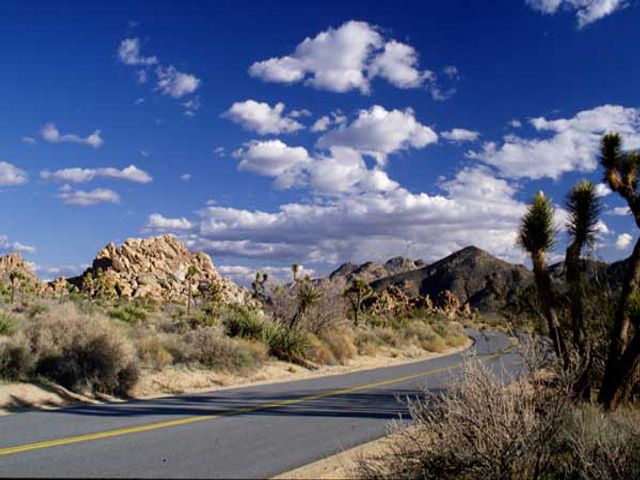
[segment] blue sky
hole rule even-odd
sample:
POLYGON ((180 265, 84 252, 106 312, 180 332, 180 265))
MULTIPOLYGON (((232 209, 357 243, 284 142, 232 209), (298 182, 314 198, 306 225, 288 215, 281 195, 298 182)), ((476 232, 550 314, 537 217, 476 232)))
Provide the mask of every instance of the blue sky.
MULTIPOLYGON (((220 270, 242 282, 258 267, 281 275, 294 260, 321 274, 345 260, 382 260, 402 253, 432 261, 472 243, 510 261, 524 261, 524 254, 514 245, 515 231, 526 202, 541 188, 558 204, 558 223, 562 223, 562 204, 568 188, 581 177, 601 181, 595 155, 599 135, 613 129, 624 134, 629 148, 640 148, 640 107, 638 100, 640 13, 636 0, 510 0, 486 2, 394 2, 205 2, 199 1, 107 2, 3 2, 0 8, 0 254, 19 249, 45 278, 79 271, 107 242, 172 232, 194 249, 208 250, 220 270)), ((620 200, 602 188, 605 209, 595 256, 610 260, 627 256, 637 233, 620 200)), ((564 249, 561 232, 554 260, 564 249)))

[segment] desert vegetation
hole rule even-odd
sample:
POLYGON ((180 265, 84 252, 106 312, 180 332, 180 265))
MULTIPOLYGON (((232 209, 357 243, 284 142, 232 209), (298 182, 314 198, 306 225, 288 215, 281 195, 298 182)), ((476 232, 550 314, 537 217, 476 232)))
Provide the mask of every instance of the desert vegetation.
POLYGON ((404 351, 411 356, 432 352, 440 353, 451 347, 463 346, 467 340, 459 325, 432 311, 421 311, 417 309, 373 314, 359 303, 355 311, 349 299, 355 288, 368 289, 366 298, 373 296, 368 286, 299 277, 298 267, 293 265, 291 282, 283 284, 269 283, 268 275, 258 272, 255 281, 242 302, 225 302, 218 284, 197 282, 198 270, 192 266, 185 272, 184 300, 148 298, 127 299, 119 295, 113 277, 99 269, 72 283, 57 284, 57 288, 42 291, 19 284, 20 274, 10 275, 0 296, 0 377, 6 381, 28 381, 53 382, 73 391, 94 394, 127 395, 141 376, 174 368, 228 372, 238 375, 250 373, 272 358, 313 369, 323 365, 345 365, 357 355, 376 355, 382 352, 393 357, 404 351))

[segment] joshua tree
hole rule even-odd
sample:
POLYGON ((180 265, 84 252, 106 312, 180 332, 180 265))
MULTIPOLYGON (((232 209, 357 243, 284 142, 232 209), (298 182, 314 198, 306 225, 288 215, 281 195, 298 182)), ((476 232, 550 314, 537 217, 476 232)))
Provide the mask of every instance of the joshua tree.
POLYGON ((292 266, 292 278, 294 283, 297 283, 298 279, 298 275, 300 270, 300 265, 297 263, 293 263, 292 266))
POLYGON ((293 328, 297 325, 300 320, 308 311, 312 307, 317 304, 322 296, 322 294, 319 289, 315 287, 308 277, 302 282, 301 282, 297 293, 298 307, 295 314, 290 323, 290 327, 293 328))
POLYGON ((23 273, 18 270, 12 270, 9 274, 9 278, 11 289, 10 299, 10 303, 13 304, 15 299, 15 293, 18 288, 20 284, 25 278, 23 273))
POLYGON ((255 276, 255 280, 251 284, 253 292, 253 297, 265 303, 267 299, 265 285, 269 278, 268 273, 264 272, 264 273, 257 271, 255 276))
POLYGON ((344 296, 348 299, 352 307, 354 315, 354 323, 357 327, 359 323, 359 315, 363 301, 372 295, 373 290, 369 284, 362 280, 356 278, 344 292, 344 296))
POLYGON ((553 209, 549 200, 544 196, 543 192, 538 192, 523 218, 520 226, 518 242, 530 254, 532 262, 536 287, 540 303, 547 322, 550 337, 556 354, 566 362, 567 360, 565 346, 560 329, 557 315, 553 303, 553 297, 551 287, 551 281, 545 260, 545 255, 552 247, 554 243, 553 209))
POLYGON ((187 315, 191 314, 190 313, 192 300, 192 290, 193 280, 199 272, 195 266, 192 265, 188 267, 185 277, 187 281, 188 288, 187 309, 187 315))
POLYGON ((566 278, 569 284, 570 306, 570 311, 572 322, 573 342, 580 354, 585 355, 584 300, 584 291, 580 269, 580 257, 585 248, 590 247, 595 240, 598 217, 602 208, 593 183, 584 179, 574 186, 567 197, 566 206, 568 212, 567 221, 567 228, 570 242, 566 252, 565 260, 566 278))
MULTIPOLYGON (((637 241, 627 263, 619 299, 617 304, 603 380, 598 400, 607 408, 614 408, 628 397, 633 384, 634 375, 640 362, 640 317, 634 314, 633 301, 637 291, 640 273, 640 241, 637 241)), ((617 134, 607 134, 602 138, 600 162, 604 170, 604 178, 610 188, 625 200, 637 226, 640 227, 640 195, 638 191, 638 171, 640 167, 640 152, 623 153, 621 137, 617 134)))

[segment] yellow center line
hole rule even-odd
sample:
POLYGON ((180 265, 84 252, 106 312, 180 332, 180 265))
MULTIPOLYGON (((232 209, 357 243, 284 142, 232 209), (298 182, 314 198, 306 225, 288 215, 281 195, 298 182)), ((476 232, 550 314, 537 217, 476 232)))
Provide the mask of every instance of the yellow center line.
MULTIPOLYGON (((265 403, 254 406, 225 411, 217 414, 203 415, 197 415, 174 420, 165 421, 132 427, 79 435, 20 445, 0 449, 0 456, 2 456, 65 445, 91 441, 136 433, 144 432, 190 424, 219 418, 227 416, 243 414, 279 407, 301 403, 307 401, 342 395, 359 391, 429 376, 456 368, 463 364, 463 360, 449 366, 362 385, 303 396, 292 399, 265 403)), ((496 353, 482 358, 483 362, 500 356, 512 349, 514 344, 496 353)))

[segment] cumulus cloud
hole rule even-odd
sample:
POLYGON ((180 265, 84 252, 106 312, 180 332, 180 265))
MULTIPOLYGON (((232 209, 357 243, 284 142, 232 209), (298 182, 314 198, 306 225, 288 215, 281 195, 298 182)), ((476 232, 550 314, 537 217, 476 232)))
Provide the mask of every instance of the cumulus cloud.
POLYGON ((557 179, 564 173, 572 171, 592 172, 597 166, 597 155, 600 139, 603 134, 613 131, 620 133, 624 138, 626 148, 635 149, 640 147, 640 110, 614 105, 603 105, 590 110, 581 111, 572 118, 549 120, 542 117, 530 119, 530 123, 539 134, 547 137, 527 138, 514 135, 507 135, 502 144, 486 142, 480 152, 470 151, 467 156, 497 167, 503 175, 514 177, 525 177, 536 179, 546 177, 557 179))
POLYGON ((148 218, 146 226, 147 229, 158 231, 180 231, 191 230, 194 226, 192 222, 183 217, 181 218, 168 218, 157 213, 153 213, 148 218))
POLYGON ((240 125, 246 130, 253 131, 261 135, 288 133, 294 132, 304 128, 299 122, 291 118, 291 114, 283 116, 285 106, 283 102, 276 103, 272 108, 267 102, 258 102, 254 100, 247 100, 243 102, 235 102, 222 116, 240 125))
POLYGON ((100 135, 100 130, 96 130, 91 134, 85 137, 74 134, 61 134, 60 132, 54 123, 46 123, 41 130, 41 135, 44 140, 50 143, 73 143, 90 146, 94 148, 100 147, 103 143, 103 141, 100 135))
POLYGON ((409 249, 411 255, 432 259, 439 258, 467 245, 474 244, 511 260, 520 260, 524 257, 515 246, 516 230, 525 206, 514 198, 516 189, 506 181, 496 178, 487 168, 465 168, 453 178, 440 182, 441 194, 412 193, 402 188, 397 188, 388 192, 367 192, 338 196, 331 200, 309 204, 293 203, 283 205, 275 212, 244 210, 212 204, 199 211, 198 229, 182 238, 194 248, 202 248, 215 255, 227 257, 317 263, 336 262, 348 259, 360 260, 385 258, 409 249))
POLYGON ((109 189, 97 188, 90 191, 78 190, 74 190, 68 186, 63 186, 58 193, 58 198, 61 199, 64 204, 83 207, 104 203, 116 204, 120 202, 120 196, 114 191, 109 189))
POLYGON ((625 250, 631 245, 633 238, 630 234, 626 233, 619 234, 616 240, 615 245, 618 250, 625 250))
POLYGON ((582 28, 609 15, 625 6, 627 2, 624 0, 525 0, 527 5, 540 12, 546 14, 554 14, 561 10, 570 11, 575 13, 578 27, 582 28))
POLYGON ((7 235, 0 235, 0 253, 4 254, 13 252, 33 254, 36 250, 35 247, 31 246, 15 241, 10 240, 7 235))
POLYGON ((293 53, 280 57, 275 57, 252 64, 249 70, 250 74, 265 81, 290 84, 302 82, 315 88, 339 92, 358 90, 362 93, 369 93, 372 78, 380 77, 400 88, 419 88, 432 73, 418 68, 418 56, 413 47, 392 39, 386 40, 378 28, 362 21, 349 21, 336 28, 330 28, 318 34, 313 38, 309 37, 297 46, 293 53))
POLYGON ((20 185, 24 184, 28 182, 28 176, 26 172, 18 167, 8 162, 0 161, 0 186, 11 186, 20 185))
POLYGON ((47 170, 40 171, 40 177, 44 180, 48 180, 69 183, 83 183, 91 181, 97 178, 105 178, 117 180, 122 180, 145 184, 152 181, 152 177, 146 172, 133 165, 121 169, 110 167, 93 169, 89 168, 67 168, 58 170, 51 172, 47 170))
POLYGON ((602 183, 598 183, 595 187, 595 192, 596 196, 602 198, 612 193, 612 191, 606 184, 602 183))
POLYGON ((330 115, 326 115, 319 118, 314 122, 310 129, 313 133, 323 132, 329 129, 330 127, 343 124, 347 121, 347 117, 339 111, 333 111, 330 115))
MULTIPOLYGON (((231 278, 234 282, 248 287, 255 278, 256 271, 267 273, 269 277, 268 283, 284 283, 292 281, 292 272, 291 267, 264 266, 256 269, 241 265, 218 265, 217 269, 221 275, 231 278)), ((316 274, 314 270, 301 265, 299 272, 300 278, 308 275, 312 277, 316 274)))
POLYGON ((411 148, 423 148, 429 144, 437 142, 438 136, 431 128, 422 124, 416 120, 414 112, 410 109, 400 110, 395 109, 389 111, 380 105, 376 105, 367 110, 361 110, 355 120, 349 124, 330 131, 323 135, 317 142, 318 147, 327 148, 338 146, 349 147, 362 153, 374 156, 379 164, 384 164, 388 154, 411 148))
POLYGON ((625 216, 630 214, 631 213, 629 207, 625 206, 623 207, 616 207, 611 210, 607 212, 607 214, 615 216, 625 216))
POLYGON ((118 50, 118 57, 121 62, 127 65, 138 66, 142 65, 145 66, 154 65, 158 63, 157 57, 153 56, 146 57, 141 55, 140 42, 138 38, 128 38, 121 41, 118 50))
POLYGON ((35 138, 34 138, 30 136, 22 136, 21 138, 21 142, 27 145, 33 145, 37 143, 35 138))
POLYGON ((479 138, 480 134, 479 132, 461 128, 453 128, 452 130, 446 131, 441 133, 442 137, 452 142, 456 143, 467 142, 471 142, 475 141, 479 138))
POLYGON ((156 69, 157 79, 157 87, 162 94, 176 98, 180 98, 192 93, 197 90, 201 82, 195 75, 179 71, 173 66, 166 67, 159 67, 156 69))

